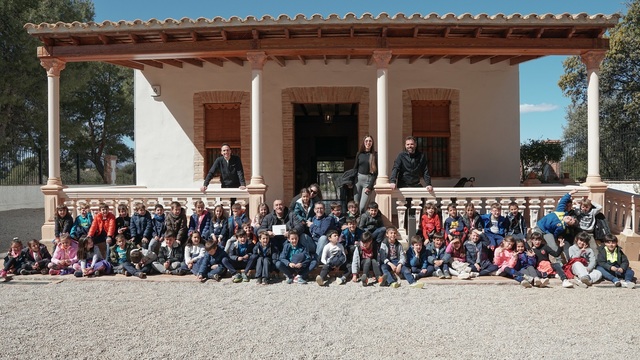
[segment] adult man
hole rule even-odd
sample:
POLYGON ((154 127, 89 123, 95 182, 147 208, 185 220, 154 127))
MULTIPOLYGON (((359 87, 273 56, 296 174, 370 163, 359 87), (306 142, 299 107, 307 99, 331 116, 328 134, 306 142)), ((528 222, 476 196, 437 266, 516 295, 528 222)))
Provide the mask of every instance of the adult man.
POLYGON ((394 162, 389 181, 392 189, 406 187, 421 187, 420 180, 420 176, 422 175, 426 184, 427 191, 432 192, 431 179, 428 170, 427 161, 426 157, 423 153, 416 151, 416 139, 409 135, 405 140, 405 150, 399 154, 394 162))
POLYGON ((273 228, 274 225, 285 225, 287 231, 294 229, 303 234, 304 228, 302 225, 296 226, 295 221, 293 216, 285 206, 283 201, 277 198, 273 203, 273 211, 265 216, 258 231, 258 233, 265 231, 271 239, 273 245, 278 251, 282 251, 282 246, 286 238, 286 234, 278 234, 274 233, 273 228))
POLYGON ((219 172, 220 174, 222 188, 236 188, 245 189, 246 187, 243 168, 240 157, 231 154, 231 149, 229 145, 225 143, 221 148, 222 155, 215 160, 207 175, 201 188, 201 192, 205 192, 208 186, 215 173, 219 172))

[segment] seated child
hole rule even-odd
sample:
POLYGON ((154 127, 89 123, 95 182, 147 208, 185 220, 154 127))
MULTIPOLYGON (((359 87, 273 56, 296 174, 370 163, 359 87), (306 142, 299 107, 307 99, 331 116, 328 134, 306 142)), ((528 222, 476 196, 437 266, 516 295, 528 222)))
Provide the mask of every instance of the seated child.
MULTIPOLYGON (((345 250, 342 244, 339 243, 338 230, 332 229, 327 232, 328 241, 330 241, 325 245, 321 254, 321 261, 323 265, 321 272, 316 278, 316 282, 321 286, 324 286, 328 285, 328 273, 332 270, 340 270, 345 265, 347 260, 345 250)), ((340 277, 336 279, 336 283, 339 285, 346 283, 347 279, 351 274, 350 267, 346 266, 346 272, 340 277)))
POLYGON ((596 269, 597 262, 596 259, 596 255, 593 250, 589 247, 590 237, 588 233, 583 231, 577 234, 575 238, 575 243, 569 247, 569 258, 567 264, 563 265, 563 270, 568 274, 570 272, 574 275, 576 279, 575 283, 579 286, 584 287, 588 287, 602 278, 602 273, 596 269))
POLYGON ((633 282, 634 272, 629 266, 629 262, 627 257, 623 252, 618 245, 618 241, 617 237, 611 234, 607 234, 604 239, 604 245, 599 250, 597 260, 597 270, 599 270, 604 278, 612 282, 616 287, 620 287, 623 282, 619 279, 624 279, 624 285, 628 288, 632 289, 635 287, 635 283, 633 282))
POLYGON ((452 258, 450 253, 447 253, 444 238, 440 232, 433 235, 433 241, 426 246, 427 258, 428 266, 426 276, 432 276, 435 272, 435 276, 441 279, 450 279, 451 277, 450 266, 452 258))
POLYGON ((99 203, 99 211, 94 218, 94 219, 87 235, 93 238, 94 244, 98 245, 102 254, 107 258, 109 258, 109 249, 112 245, 113 239, 116 233, 116 219, 113 213, 109 212, 109 206, 104 203, 99 203))
POLYGON ((79 213, 75 220, 70 232, 70 236, 74 239, 79 239, 83 235, 87 234, 91 226, 93 219, 93 215, 90 209, 90 203, 86 203, 79 207, 79 213))
MULTIPOLYGON (((228 220, 228 234, 235 234, 236 231, 242 228, 243 223, 248 220, 247 216, 240 203, 234 203, 231 207, 231 211, 232 213, 228 220)), ((222 244, 225 245, 227 244, 222 244)))
POLYGON ((140 249, 134 246, 129 254, 129 260, 123 264, 124 270, 123 274, 128 277, 129 276, 135 276, 141 279, 146 279, 148 273, 152 270, 151 259, 144 255, 143 252, 148 251, 146 250, 140 249))
MULTIPOLYGON (((248 273, 255 265, 256 257, 253 253, 254 244, 247 239, 247 233, 242 229, 240 229, 235 233, 236 241, 227 243, 230 244, 229 249, 227 252, 231 261, 232 266, 236 269, 240 269, 245 268, 243 273, 232 271, 234 283, 245 282, 249 282, 248 273)), ((251 227, 249 223, 248 227, 251 227)))
POLYGON ((364 231, 370 232, 378 244, 382 242, 385 236, 387 229, 385 228, 381 213, 379 212, 379 208, 377 202, 370 202, 365 213, 362 214, 360 218, 358 227, 364 231))
POLYGON ((184 262, 181 267, 181 272, 180 270, 179 275, 185 275, 189 273, 197 274, 199 267, 199 262, 204 258, 206 254, 205 247, 202 241, 202 237, 198 231, 193 231, 189 237, 185 245, 184 256, 184 262))
POLYGON ((266 215, 268 215, 270 212, 269 206, 265 203, 262 203, 258 205, 258 212, 251 223, 251 225, 253 229, 254 234, 258 234, 259 233, 259 229, 262 225, 262 221, 266 215))
POLYGON ((422 236, 425 242, 430 242, 433 240, 433 236, 437 233, 441 233, 442 229, 442 223, 440 217, 436 212, 436 206, 432 203, 427 203, 424 207, 423 212, 424 212, 421 218, 421 226, 422 236))
POLYGON ((201 236, 207 240, 210 236, 211 232, 210 228, 211 222, 211 215, 205 205, 204 201, 200 200, 195 202, 195 212, 191 216, 189 222, 188 235, 195 231, 200 232, 201 236))
POLYGON ((130 225, 131 240, 139 247, 147 249, 149 245, 149 241, 152 239, 153 227, 153 221, 150 213, 146 210, 146 206, 142 203, 137 203, 134 208, 134 213, 131 218, 130 225))
POLYGON ((169 231, 173 232, 176 236, 176 241, 179 245, 185 243, 188 237, 187 219, 186 218, 185 211, 180 203, 176 201, 173 201, 170 206, 171 206, 171 211, 166 215, 165 220, 166 229, 165 234, 169 231))
POLYGON ((128 213, 128 209, 127 205, 123 204, 119 204, 117 208, 118 216, 115 221, 116 225, 116 234, 123 234, 128 242, 131 238, 131 218, 128 213))
POLYGON ((124 274, 125 270, 124 265, 129 259, 130 253, 133 248, 136 248, 132 242, 127 242, 126 238, 124 234, 117 234, 115 240, 116 244, 110 248, 110 256, 109 260, 114 274, 124 274))
POLYGON ((380 286, 389 286, 396 288, 400 286, 399 281, 399 275, 402 274, 408 282, 412 288, 422 288, 424 283, 416 281, 409 268, 405 266, 406 262, 406 257, 401 244, 397 240, 397 229, 394 227, 389 227, 386 232, 386 237, 380 247, 379 255, 383 276, 380 286))
POLYGON ((466 254, 466 260, 471 269, 471 277, 482 276, 486 276, 498 270, 498 267, 488 260, 488 253, 489 249, 480 241, 480 237, 481 231, 477 230, 473 230, 470 235, 468 240, 464 243, 466 254))
POLYGON ((460 236, 462 242, 464 243, 466 236, 466 231, 465 225, 458 213, 455 205, 452 204, 447 207, 448 216, 444 224, 444 237, 445 241, 449 242, 451 237, 455 235, 460 236))
POLYGON ((54 250, 60 241, 61 234, 69 234, 72 228, 74 221, 72 216, 69 212, 67 205, 58 205, 56 208, 56 214, 54 220, 54 233, 55 237, 53 241, 54 250))
POLYGON ((48 265, 51 260, 51 255, 46 246, 35 239, 28 242, 28 247, 23 250, 23 263, 19 274, 24 275, 37 274, 39 273, 44 275, 48 273, 48 265))
MULTIPOLYGON (((427 252, 424 246, 422 237, 418 235, 411 236, 411 245, 406 252, 407 269, 409 268, 413 276, 417 280, 427 276, 428 270, 427 252)), ((444 254, 444 246, 442 249, 444 254)))
POLYGON ((351 263, 354 281, 359 271, 362 271, 360 278, 362 285, 366 287, 369 283, 373 284, 376 283, 377 279, 381 279, 382 275, 378 260, 378 252, 373 243, 373 236, 368 232, 364 232, 359 243, 355 246, 353 254, 353 259, 351 263), (369 282, 369 273, 372 269, 375 277, 373 282, 369 282))
POLYGON ((294 274, 297 273, 297 282, 300 284, 307 284, 306 277, 309 271, 310 257, 308 251, 303 245, 299 243, 299 237, 297 231, 291 229, 288 234, 288 241, 283 245, 283 249, 276 264, 277 269, 285 275, 287 284, 292 284, 294 280, 294 274))
POLYGON ((154 215, 152 221, 152 237, 148 245, 148 250, 152 251, 156 254, 159 250, 159 246, 164 240, 164 234, 166 231, 166 221, 164 212, 164 208, 162 204, 156 204, 154 208, 154 215))
POLYGON ((23 263, 24 258, 22 250, 23 246, 21 242, 18 238, 14 238, 11 243, 10 249, 4 259, 4 265, 3 270, 0 271, 0 276, 4 282, 11 280, 11 277, 7 274, 18 274, 23 263))
POLYGON ((317 202, 314 206, 315 217, 314 215, 311 220, 307 221, 307 225, 311 236, 316 245, 316 253, 319 259, 320 258, 323 250, 328 241, 326 235, 328 231, 338 229, 334 217, 325 215, 325 208, 323 202, 317 202))
POLYGON ((347 203, 347 208, 348 210, 345 217, 347 221, 349 219, 353 219, 356 221, 356 225, 359 221, 360 215, 359 211, 359 207, 357 203, 352 200, 347 203))
POLYGON ((495 249, 494 253, 493 262, 498 268, 496 275, 512 278, 521 284, 520 285, 526 288, 531 288, 535 278, 515 270, 518 259, 518 253, 514 249, 514 238, 509 235, 504 238, 500 246, 495 249))
POLYGON ((245 233, 246 234, 247 242, 252 243, 250 244, 254 245, 257 243, 258 239, 254 232, 254 231, 253 227, 249 221, 247 219, 242 225, 242 229, 245 233))
MULTIPOLYGON (((460 235, 453 235, 449 243, 446 248, 445 252, 449 255, 451 260, 451 264, 449 270, 452 275, 456 276, 460 279, 465 280, 470 279, 471 275, 471 266, 467 263, 466 258, 466 253, 465 248, 462 243, 460 235)), ((435 243, 435 237, 434 240, 435 243)))
POLYGON ((226 244, 229 237, 229 225, 228 227, 229 220, 226 216, 222 205, 216 205, 213 210, 213 214, 211 220, 211 239, 217 240, 219 244, 226 244))
POLYGON ((357 227, 357 223, 355 219, 346 219, 346 228, 341 232, 340 236, 339 241, 344 247, 347 254, 351 253, 352 255, 359 242, 360 241, 364 232, 363 230, 357 227))
POLYGON ((489 242, 488 248, 493 252, 501 244, 506 232, 509 227, 509 220, 500 214, 501 209, 498 203, 491 204, 491 212, 480 216, 484 224, 484 234, 488 237, 490 244, 489 242))
POLYGON ((165 240, 161 245, 157 256, 157 260, 152 263, 152 269, 161 274, 167 274, 178 275, 184 259, 184 250, 176 241, 176 234, 168 230, 165 234, 165 240))
POLYGON ((338 202, 331 202, 330 206, 331 210, 331 214, 329 216, 333 217, 336 225, 339 232, 345 229, 346 229, 346 216, 342 216, 342 205, 338 202))
POLYGON ((540 273, 542 278, 546 278, 550 275, 557 274, 562 281, 562 286, 565 288, 573 288, 573 284, 567 277, 564 271, 563 271, 561 263, 556 261, 553 263, 550 262, 549 255, 553 256, 557 258, 561 255, 564 244, 564 240, 560 238, 560 247, 553 250, 545 243, 542 233, 535 231, 531 235, 531 249, 535 254, 537 266, 537 269, 540 273))
POLYGON ((509 205, 509 212, 506 218, 509 223, 505 234, 512 236, 516 240, 526 240, 527 229, 524 217, 520 211, 517 203, 511 202, 509 205))
MULTIPOLYGON (((534 279, 533 284, 534 286, 542 288, 548 286, 549 282, 549 278, 541 278, 541 273, 536 268, 536 257, 532 249, 526 249, 527 245, 525 240, 516 239, 515 244, 517 258, 515 266, 513 270, 529 276, 534 279)), ((505 271, 509 271, 506 268, 505 271)))
POLYGON ((72 240, 69 234, 64 233, 60 235, 60 242, 55 250, 51 261, 48 265, 50 275, 66 275, 74 272, 73 265, 78 262, 77 254, 78 246, 76 242, 72 240))
POLYGON ((270 274, 273 269, 278 259, 278 252, 271 246, 269 234, 265 231, 261 231, 259 237, 259 242, 254 246, 253 253, 256 258, 256 271, 255 275, 258 285, 268 285, 270 280, 270 274))
POLYGON ((98 247, 93 244, 93 240, 85 235, 79 239, 77 255, 79 262, 74 264, 73 267, 75 271, 74 274, 76 277, 91 276, 100 276, 104 274, 111 274, 111 266, 109 262, 104 260, 98 247))
POLYGON ((200 266, 198 272, 198 278, 201 282, 205 282, 208 279, 212 279, 219 282, 221 280, 221 276, 230 268, 235 270, 229 261, 228 255, 219 245, 217 239, 209 240, 205 245, 205 250, 207 253, 204 259, 200 262, 200 266))
POLYGON ((598 255, 598 251, 596 243, 594 236, 594 232, 596 223, 596 215, 601 211, 602 207, 601 205, 591 201, 590 199, 585 199, 580 202, 580 207, 575 211, 576 217, 576 221, 578 226, 580 230, 585 231, 590 235, 590 246, 596 255, 598 255))

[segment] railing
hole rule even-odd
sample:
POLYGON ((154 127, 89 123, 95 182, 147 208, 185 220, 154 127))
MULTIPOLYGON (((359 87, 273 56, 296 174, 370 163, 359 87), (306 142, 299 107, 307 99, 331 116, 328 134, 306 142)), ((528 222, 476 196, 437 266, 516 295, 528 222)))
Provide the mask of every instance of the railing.
POLYGON ((116 208, 120 204, 125 204, 129 209, 129 214, 132 215, 134 205, 140 202, 152 209, 158 203, 163 205, 167 211, 171 202, 178 201, 186 210, 186 215, 189 216, 195 211, 195 201, 202 200, 207 208, 212 209, 215 205, 222 204, 228 215, 232 198, 245 207, 249 202, 249 193, 245 190, 235 189, 209 188, 205 194, 196 189, 188 189, 158 188, 150 189, 138 186, 115 186, 113 187, 99 187, 67 188, 63 190, 66 196, 64 202, 69 208, 73 216, 77 216, 78 207, 85 204, 90 204, 92 210, 98 210, 98 205, 103 202, 110 206, 111 210, 117 214, 116 208))
POLYGON ((609 225, 612 232, 629 236, 637 234, 640 234, 640 196, 635 194, 619 190, 611 189, 607 189, 605 195, 604 214, 609 221, 609 225))
POLYGON ((435 188, 434 194, 428 193, 425 188, 403 188, 393 192, 391 204, 395 204, 399 232, 405 236, 412 235, 407 233, 407 225, 412 230, 419 228, 421 214, 425 203, 433 203, 442 212, 441 217, 443 224, 448 216, 447 205, 454 204, 458 213, 463 212, 466 205, 471 203, 480 214, 489 213, 492 204, 497 203, 501 205, 501 213, 505 215, 511 202, 517 203, 520 211, 524 216, 529 229, 535 227, 537 221, 545 215, 554 211, 560 198, 573 189, 579 190, 574 196, 574 200, 583 197, 588 197, 589 189, 585 187, 573 186, 542 186, 540 187, 479 187, 457 188, 435 188), (415 210, 415 218, 410 219, 416 223, 405 224, 405 214, 409 208, 415 210), (412 198, 411 204, 407 204, 406 198, 412 198))

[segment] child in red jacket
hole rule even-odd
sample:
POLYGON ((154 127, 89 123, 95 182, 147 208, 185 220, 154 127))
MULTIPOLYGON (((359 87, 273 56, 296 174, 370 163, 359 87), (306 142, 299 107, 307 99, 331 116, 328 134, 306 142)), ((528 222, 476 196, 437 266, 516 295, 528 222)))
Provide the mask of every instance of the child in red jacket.
POLYGON ((423 239, 427 242, 432 241, 434 234, 442 232, 442 223, 440 218, 436 211, 435 205, 431 203, 427 203, 424 207, 423 212, 421 219, 421 226, 423 239))

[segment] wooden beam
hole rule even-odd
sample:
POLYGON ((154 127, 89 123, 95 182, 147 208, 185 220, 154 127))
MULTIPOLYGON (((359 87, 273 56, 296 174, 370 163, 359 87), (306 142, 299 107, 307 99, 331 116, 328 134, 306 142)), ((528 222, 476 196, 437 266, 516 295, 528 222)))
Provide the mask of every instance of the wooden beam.
POLYGON ((572 38, 576 31, 576 28, 575 27, 571 27, 567 32, 566 37, 568 38, 572 38))
POLYGON ((98 36, 101 41, 104 45, 106 45, 110 44, 111 41, 109 37, 103 34, 99 34, 98 36))
POLYGON ((163 64, 160 62, 152 60, 136 60, 135 62, 161 69, 163 68, 163 64))
POLYGON ((388 29, 385 25, 382 29, 381 36, 381 37, 385 38, 383 37, 387 37, 387 33, 388 29))
POLYGON ((482 61, 492 57, 491 55, 482 55, 478 56, 474 56, 470 58, 470 64, 474 64, 482 61))
POLYGON ((284 35, 286 39, 289 39, 290 37, 290 30, 288 28, 284 28, 284 35))
POLYGON ((130 68, 138 70, 144 70, 144 65, 132 61, 116 60, 114 61, 106 61, 106 62, 111 64, 130 68))
POLYGON ((199 36, 197 32, 193 30, 190 32, 192 41, 196 42, 199 41, 199 36))
POLYGON ((228 37, 227 31, 223 29, 221 29, 221 36, 224 41, 227 41, 228 37))
POLYGON ((354 31, 355 33, 354 28, 353 26, 351 27, 350 28, 350 37, 353 38, 354 36, 354 31))
POLYGON ((54 40, 52 38, 43 36, 39 36, 40 41, 47 46, 53 46, 54 44, 54 40))
POLYGON ((418 37, 419 33, 419 29, 420 31, 419 27, 415 26, 417 27, 414 27, 413 36, 414 38, 418 37))
POLYGON ((447 38, 450 32, 450 27, 447 26, 444 31, 442 36, 443 38, 447 38))
POLYGON ((450 64, 453 64, 462 60, 468 57, 465 55, 460 55, 458 56, 451 56, 449 59, 450 64))
POLYGON ((73 45, 77 46, 81 45, 81 41, 78 37, 72 36, 70 38, 73 45))
POLYGON ((191 64, 191 65, 199 67, 203 67, 203 63, 205 63, 201 60, 192 58, 180 58, 179 60, 185 63, 191 64))
POLYGON ((429 59, 429 64, 432 64, 438 61, 443 58, 444 58, 444 55, 436 55, 434 56, 430 56, 429 59))
POLYGON ((482 31, 482 27, 477 27, 474 31, 474 38, 479 38, 482 31))
POLYGON ((300 60, 303 65, 306 65, 306 60, 304 56, 298 55, 298 59, 300 60))
POLYGON ((235 57, 224 57, 224 59, 237 65, 243 67, 244 65, 244 64, 243 60, 235 57))
POLYGON ((129 35, 130 40, 134 43, 139 43, 140 41, 139 36, 135 34, 131 33, 129 35))
POLYGON ((158 61, 163 63, 169 65, 176 67, 181 68, 183 67, 183 63, 180 61, 173 59, 158 59, 158 61))
POLYGON ((423 57, 423 55, 419 55, 417 56, 411 56, 409 59, 409 64, 411 64, 423 57))
POLYGON ((499 56, 495 56, 490 59, 490 64, 496 64, 500 62, 506 61, 511 59, 515 56, 511 55, 501 55, 499 56))
POLYGON ((517 65, 524 62, 536 59, 542 56, 519 56, 511 59, 510 60, 510 65, 517 65))
POLYGON ((269 56, 271 59, 275 61, 278 65, 282 67, 286 67, 286 61, 283 57, 275 56, 269 56))
POLYGON ((217 58, 208 57, 204 57, 200 59, 202 60, 220 67, 223 67, 224 63, 221 59, 217 58))
POLYGON ((390 65, 392 63, 399 58, 399 55, 396 55, 392 56, 389 62, 390 65))
POLYGON ((323 29, 319 28, 317 30, 317 36, 318 38, 322 38, 322 30, 323 29))
POLYGON ((513 31, 513 29, 514 28, 510 27, 505 31, 504 38, 509 38, 511 35, 513 31))
POLYGON ((169 41, 169 35, 165 33, 167 32, 161 31, 159 34, 160 37, 163 43, 168 43, 169 41))
POLYGON ((538 39, 541 38, 542 35, 544 31, 544 28, 539 28, 533 33, 533 37, 538 39))

